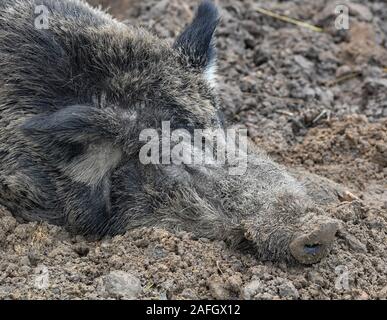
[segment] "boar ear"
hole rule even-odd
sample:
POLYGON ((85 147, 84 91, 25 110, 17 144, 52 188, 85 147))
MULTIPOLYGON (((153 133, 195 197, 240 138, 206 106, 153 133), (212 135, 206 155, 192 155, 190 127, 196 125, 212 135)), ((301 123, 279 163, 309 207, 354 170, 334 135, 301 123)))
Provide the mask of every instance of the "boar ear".
POLYGON ((110 171, 117 166, 121 158, 122 149, 116 144, 118 136, 123 125, 120 121, 120 119, 113 111, 87 106, 75 105, 73 106, 65 107, 53 113, 35 116, 29 119, 22 125, 21 129, 23 133, 38 145, 49 159, 68 176, 74 180, 92 186, 100 184, 110 171))
POLYGON ((21 129, 25 134, 41 144, 48 144, 53 141, 57 141, 71 143, 84 142, 102 139, 100 138, 108 133, 103 131, 105 127, 102 122, 105 120, 99 109, 93 107, 81 105, 74 105, 65 107, 53 113, 35 116, 29 119, 22 125, 21 129))
POLYGON ((219 20, 219 15, 216 6, 209 0, 205 0, 200 5, 193 21, 182 33, 175 42, 174 48, 182 53, 183 57, 190 66, 196 68, 200 69, 205 72, 210 76, 211 72, 215 66, 216 58, 216 50, 213 39, 214 33, 219 20))

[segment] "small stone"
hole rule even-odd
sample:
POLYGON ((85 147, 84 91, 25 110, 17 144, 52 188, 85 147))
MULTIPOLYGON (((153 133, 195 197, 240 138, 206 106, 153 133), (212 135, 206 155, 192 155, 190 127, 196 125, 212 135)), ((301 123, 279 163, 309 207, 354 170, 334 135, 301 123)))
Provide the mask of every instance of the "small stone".
POLYGON ((155 245, 154 247, 150 248, 150 251, 153 258, 158 260, 159 259, 165 258, 168 254, 168 252, 160 245, 155 245))
POLYGON ((316 91, 318 97, 321 102, 324 106, 331 106, 334 100, 334 95, 332 91, 328 89, 321 90, 319 87, 316 91))
POLYGON ((339 67, 336 71, 336 77, 339 78, 340 78, 347 75, 351 73, 352 71, 351 67, 350 67, 346 65, 343 65, 339 67))
POLYGON ((292 282, 288 281, 286 281, 279 286, 278 291, 279 289, 279 294, 281 298, 285 298, 298 299, 299 297, 299 293, 297 289, 295 287, 292 282))
POLYGON ((229 293, 226 289, 224 285, 224 284, 219 281, 215 280, 211 280, 208 282, 208 286, 211 294, 215 299, 222 300, 229 298, 229 293))
POLYGON ((310 61, 304 57, 300 55, 295 55, 294 57, 294 61, 300 66, 305 69, 309 69, 313 67, 314 64, 310 61))
POLYGON ((41 290, 47 289, 49 286, 49 272, 48 268, 44 265, 38 265, 34 272, 36 275, 34 281, 34 287, 41 290))
POLYGON ((343 193, 338 195, 340 201, 345 202, 351 202, 356 200, 359 201, 359 197, 358 197, 349 191, 347 190, 346 189, 343 193))
POLYGON ((313 99, 316 95, 316 91, 312 88, 307 87, 303 89, 303 94, 306 98, 311 99, 313 99))
POLYGON ((164 292, 161 292, 159 296, 159 300, 168 300, 167 292, 163 291, 164 292))
POLYGON ((314 161, 310 159, 306 159, 304 162, 305 165, 309 167, 312 167, 314 165, 314 161))
POLYGON ((135 299, 138 297, 142 290, 141 284, 139 279, 133 275, 129 273, 122 271, 112 271, 107 275, 103 277, 104 290, 110 295, 116 298, 121 298, 131 300, 135 299))
POLYGON ((242 294, 243 299, 249 300, 251 299, 259 293, 262 289, 262 285, 261 281, 257 280, 253 280, 244 287, 242 294))
POLYGON ((232 275, 228 280, 229 285, 232 291, 236 292, 240 292, 241 290, 242 282, 242 278, 238 275, 232 275))

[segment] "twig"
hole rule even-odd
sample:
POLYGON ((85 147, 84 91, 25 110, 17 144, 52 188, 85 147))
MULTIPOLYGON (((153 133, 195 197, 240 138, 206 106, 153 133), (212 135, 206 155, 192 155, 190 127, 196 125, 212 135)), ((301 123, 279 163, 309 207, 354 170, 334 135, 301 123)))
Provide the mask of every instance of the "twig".
POLYGON ((155 283, 150 283, 144 288, 144 292, 147 292, 153 288, 154 284, 155 283))
POLYGON ((361 76, 361 73, 357 71, 356 71, 337 78, 327 83, 328 86, 331 87, 333 86, 349 80, 350 80, 359 76, 361 76))
POLYGON ((221 268, 220 265, 219 261, 217 259, 216 264, 217 268, 221 274, 225 274, 224 273, 221 268))
POLYGON ((326 109, 324 109, 317 117, 312 120, 313 125, 314 124, 318 122, 323 116, 326 116, 326 119, 329 123, 331 116, 331 111, 326 109))
POLYGON ((294 116, 294 114, 290 112, 283 110, 276 110, 273 112, 280 114, 292 117, 294 116))
POLYGON ((315 26, 303 21, 286 16, 281 15, 271 11, 261 8, 260 9, 259 7, 255 10, 262 14, 281 20, 285 22, 291 23, 301 27, 304 27, 316 32, 321 32, 325 31, 322 28, 315 26))
POLYGON ((323 110, 315 119, 313 119, 312 123, 316 123, 317 122, 326 114, 327 114, 327 110, 323 110))

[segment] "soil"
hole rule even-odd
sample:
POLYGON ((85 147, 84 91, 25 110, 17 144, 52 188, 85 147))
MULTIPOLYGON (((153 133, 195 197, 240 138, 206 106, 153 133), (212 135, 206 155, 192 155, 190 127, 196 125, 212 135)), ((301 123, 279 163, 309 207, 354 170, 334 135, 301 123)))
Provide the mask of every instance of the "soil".
MULTIPOLYGON (((217 34, 217 45, 219 49, 219 88, 228 122, 246 126, 252 139, 277 161, 285 165, 306 184, 318 181, 320 187, 311 191, 325 208, 327 214, 341 220, 342 227, 329 256, 313 266, 294 266, 258 261, 254 256, 228 249, 224 243, 197 238, 186 232, 173 233, 158 229, 138 229, 116 237, 92 243, 79 236, 74 237, 61 228, 43 223, 19 224, 5 208, 0 209, 0 299, 301 299, 387 299, 387 4, 383 0, 344 2, 350 9, 349 30, 335 30, 334 1, 220 0, 222 18, 217 34), (322 27, 323 33, 282 21, 258 12, 259 7, 322 27)), ((93 5, 109 6, 112 14, 130 24, 142 25, 171 42, 193 16, 196 4, 186 0, 92 0, 93 5)))

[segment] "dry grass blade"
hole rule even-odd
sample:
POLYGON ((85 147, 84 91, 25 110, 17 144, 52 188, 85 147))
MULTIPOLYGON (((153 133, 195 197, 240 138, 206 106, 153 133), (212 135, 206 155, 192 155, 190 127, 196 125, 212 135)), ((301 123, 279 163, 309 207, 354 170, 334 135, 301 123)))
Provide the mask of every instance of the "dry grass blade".
POLYGON ((341 83, 355 78, 361 76, 361 72, 355 71, 350 73, 349 73, 335 79, 327 83, 328 86, 331 87, 341 83))
POLYGON ((282 21, 294 24, 301 27, 304 27, 316 32, 321 32, 325 31, 322 28, 315 26, 303 21, 286 16, 281 15, 271 11, 261 8, 257 7, 256 10, 257 11, 262 14, 278 19, 282 21))

